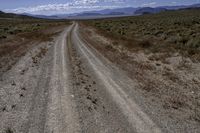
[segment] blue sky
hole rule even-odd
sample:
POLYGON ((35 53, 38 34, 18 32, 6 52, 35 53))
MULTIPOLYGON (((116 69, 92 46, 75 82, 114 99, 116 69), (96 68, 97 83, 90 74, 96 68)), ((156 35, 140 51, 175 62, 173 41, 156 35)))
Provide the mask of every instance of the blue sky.
POLYGON ((0 10, 7 11, 5 12, 25 13, 23 12, 34 14, 43 14, 50 15, 54 14, 71 13, 79 12, 89 10, 97 10, 110 8, 127 7, 134 7, 151 6, 151 7, 167 5, 187 5, 196 3, 200 3, 200 0, 0 0, 0 10))

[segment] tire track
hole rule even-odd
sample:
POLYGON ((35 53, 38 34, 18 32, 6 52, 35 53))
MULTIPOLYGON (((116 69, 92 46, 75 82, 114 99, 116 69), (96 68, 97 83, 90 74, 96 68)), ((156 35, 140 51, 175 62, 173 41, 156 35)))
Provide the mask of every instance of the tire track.
MULTIPOLYGON (((114 104, 116 103, 120 109, 120 110, 127 119, 131 125, 134 129, 134 132, 151 133, 160 133, 161 129, 157 127, 155 123, 143 112, 140 108, 128 95, 125 91, 127 88, 132 89, 131 84, 126 84, 127 81, 131 81, 127 78, 123 79, 119 77, 113 77, 117 74, 113 73, 113 70, 106 66, 109 66, 106 61, 102 62, 85 44, 80 38, 78 35, 78 26, 77 23, 75 27, 73 30, 72 36, 73 40, 73 44, 76 45, 76 48, 79 49, 81 55, 84 56, 85 60, 89 63, 90 67, 94 72, 106 89, 108 94, 112 97, 114 104)), ((116 71, 115 71, 117 73, 121 73, 116 71)))
POLYGON ((50 133, 50 132, 57 133, 75 133, 80 131, 78 119, 76 118, 77 116, 75 109, 75 105, 71 96, 71 92, 70 91, 72 87, 71 80, 69 79, 70 75, 70 68, 68 65, 69 59, 68 61, 67 54, 66 43, 67 43, 66 39, 68 35, 68 34, 71 29, 73 25, 64 30, 64 31, 58 39, 57 39, 54 51, 54 57, 53 70, 51 84, 51 93, 48 106, 49 110, 48 115, 45 132, 50 133))

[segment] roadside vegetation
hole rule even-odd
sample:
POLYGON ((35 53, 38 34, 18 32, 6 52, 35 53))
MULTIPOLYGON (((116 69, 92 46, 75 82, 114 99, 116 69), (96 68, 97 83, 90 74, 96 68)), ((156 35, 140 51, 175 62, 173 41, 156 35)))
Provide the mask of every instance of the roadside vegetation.
POLYGON ((186 9, 188 10, 168 11, 157 14, 151 14, 139 16, 118 18, 114 18, 91 20, 85 20, 80 22, 81 28, 80 32, 84 38, 108 59, 126 72, 128 76, 134 80, 137 87, 134 88, 143 94, 152 108, 157 109, 159 114, 164 114, 168 118, 172 119, 177 122, 173 124, 179 124, 184 127, 184 126, 197 124, 199 127, 200 117, 200 49, 200 9, 186 9))
POLYGON ((53 40, 53 37, 63 30, 63 28, 70 24, 69 21, 63 20, 52 20, 38 19, 20 15, 0 13, 0 74, 4 72, 9 70, 20 58, 21 57, 26 54, 29 50, 42 42, 51 43, 49 42, 53 40))
MULTIPOLYGON (((67 21, 67 22, 64 20, 52 20, 36 19, 32 18, 26 19, 28 18, 23 19, 7 18, 3 18, 1 19, 0 20, 0 39, 4 39, 10 37, 8 36, 15 35, 25 33, 29 33, 33 32, 33 33, 37 34, 37 31, 42 30, 53 27, 66 24, 70 22, 67 21)), ((40 34, 41 36, 41 33, 40 34)))
POLYGON ((146 15, 124 18, 119 18, 99 20, 85 21, 85 24, 94 26, 96 28, 102 33, 105 34, 114 40, 116 45, 122 45, 132 50, 139 50, 144 49, 148 51, 156 53, 157 52, 179 52, 185 56, 191 57, 196 60, 200 60, 200 9, 187 9, 189 10, 170 11, 164 12, 157 14, 150 15, 146 15))

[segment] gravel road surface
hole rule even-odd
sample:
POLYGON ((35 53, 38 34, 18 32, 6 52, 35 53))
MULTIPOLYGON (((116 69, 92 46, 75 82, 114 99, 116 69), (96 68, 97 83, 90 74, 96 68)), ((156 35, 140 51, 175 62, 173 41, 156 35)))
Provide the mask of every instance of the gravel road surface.
POLYGON ((11 70, 1 75, 0 82, 0 133, 158 133, 163 132, 159 127, 139 106, 131 95, 138 95, 134 90, 134 82, 124 74, 124 73, 105 58, 97 51, 85 40, 80 36, 78 23, 74 22, 73 24, 65 28, 53 41, 40 44, 33 48, 13 66, 11 70))

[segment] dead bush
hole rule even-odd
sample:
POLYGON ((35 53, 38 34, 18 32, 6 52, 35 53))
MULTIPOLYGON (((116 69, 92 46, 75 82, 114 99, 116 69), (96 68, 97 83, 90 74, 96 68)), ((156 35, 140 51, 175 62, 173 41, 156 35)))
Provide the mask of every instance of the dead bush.
POLYGON ((139 41, 139 46, 141 46, 143 48, 148 48, 152 46, 152 44, 149 40, 145 40, 140 42, 139 41))

